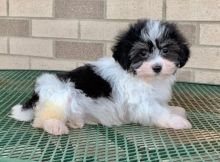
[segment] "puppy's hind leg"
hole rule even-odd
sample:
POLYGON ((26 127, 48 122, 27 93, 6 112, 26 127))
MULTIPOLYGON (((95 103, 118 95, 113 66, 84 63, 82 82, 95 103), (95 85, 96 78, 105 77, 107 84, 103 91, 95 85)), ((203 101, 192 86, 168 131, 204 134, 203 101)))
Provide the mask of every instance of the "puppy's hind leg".
POLYGON ((35 90, 39 95, 39 102, 36 106, 35 111, 35 118, 33 122, 33 127, 43 128, 45 131, 51 134, 58 135, 64 134, 68 133, 68 129, 66 125, 66 123, 69 107, 69 100, 71 100, 72 93, 73 87, 74 86, 71 82, 67 81, 60 80, 57 76, 57 75, 52 74, 48 74, 46 73, 37 78, 35 90))
POLYGON ((47 119, 49 120, 45 120, 43 124, 43 129, 47 132, 51 134, 56 135, 68 134, 69 131, 66 125, 65 126, 65 122, 62 121, 57 119, 47 119))
POLYGON ((33 122, 33 127, 42 128, 47 132, 54 135, 58 135, 67 134, 69 131, 66 125, 65 126, 66 120, 65 107, 62 107, 57 104, 55 104, 51 102, 45 102, 45 103, 37 105, 35 114, 35 118, 33 122))

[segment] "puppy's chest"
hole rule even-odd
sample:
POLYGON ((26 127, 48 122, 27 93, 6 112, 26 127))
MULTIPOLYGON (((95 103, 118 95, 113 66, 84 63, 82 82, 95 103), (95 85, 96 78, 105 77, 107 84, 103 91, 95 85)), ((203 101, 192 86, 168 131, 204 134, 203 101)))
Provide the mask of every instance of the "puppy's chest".
POLYGON ((140 83, 132 84, 126 83, 123 85, 121 85, 121 89, 117 90, 118 91, 116 96, 119 98, 122 103, 135 104, 139 104, 153 100, 157 100, 161 102, 170 100, 171 94, 171 85, 167 83, 158 83, 148 84, 140 83))
POLYGON ((153 92, 152 94, 155 99, 159 101, 169 101, 171 97, 172 93, 172 89, 171 84, 165 83, 155 83, 151 86, 153 87, 153 92))

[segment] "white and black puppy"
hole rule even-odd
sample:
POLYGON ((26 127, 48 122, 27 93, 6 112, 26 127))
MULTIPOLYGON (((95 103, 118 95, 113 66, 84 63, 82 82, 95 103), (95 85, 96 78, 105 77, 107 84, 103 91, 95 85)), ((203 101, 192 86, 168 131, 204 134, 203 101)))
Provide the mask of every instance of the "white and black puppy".
POLYGON ((91 62, 72 71, 59 74, 43 74, 37 78, 34 94, 27 102, 22 105, 17 105, 12 108, 11 117, 21 121, 29 121, 33 120, 33 127, 42 128, 50 134, 59 135, 68 133, 68 127, 76 128, 80 128, 87 124, 93 124, 100 123, 106 126, 120 125, 126 123, 138 123, 142 125, 152 125, 164 128, 183 129, 191 128, 191 123, 187 120, 184 108, 168 106, 168 102, 171 97, 171 89, 174 82, 177 69, 183 67, 188 60, 190 51, 186 40, 174 24, 166 22, 150 20, 140 20, 131 26, 125 32, 121 33, 117 39, 116 43, 112 49, 113 53, 113 58, 102 58, 95 62, 91 62))

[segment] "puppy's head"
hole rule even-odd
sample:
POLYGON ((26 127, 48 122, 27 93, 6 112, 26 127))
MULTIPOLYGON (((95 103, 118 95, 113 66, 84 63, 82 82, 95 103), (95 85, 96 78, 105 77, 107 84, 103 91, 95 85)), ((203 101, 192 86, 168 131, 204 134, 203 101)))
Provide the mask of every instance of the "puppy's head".
POLYGON ((124 32, 118 37, 115 45, 112 49, 113 53, 113 57, 122 67, 124 69, 137 75, 137 76, 146 77, 169 76, 175 74, 176 70, 184 66, 187 61, 189 57, 190 52, 188 46, 188 44, 186 40, 177 28, 175 24, 165 22, 150 20, 140 20, 135 24, 130 26, 128 30, 124 32))

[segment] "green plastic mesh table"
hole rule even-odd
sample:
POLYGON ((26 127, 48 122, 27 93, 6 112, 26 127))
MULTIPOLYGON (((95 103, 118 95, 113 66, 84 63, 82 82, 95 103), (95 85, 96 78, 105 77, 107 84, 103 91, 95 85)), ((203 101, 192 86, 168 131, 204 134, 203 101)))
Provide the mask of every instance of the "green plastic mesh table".
POLYGON ((169 129, 162 129, 150 127, 145 127, 134 124, 108 128, 100 125, 95 126, 87 125, 82 129, 72 129, 69 135, 55 136, 50 135, 40 129, 35 129, 31 127, 30 123, 16 121, 8 117, 11 107, 18 103, 24 102, 32 93, 35 78, 43 72, 41 71, 0 71, 0 161, 41 161, 66 162, 70 161, 85 162, 100 161, 113 162, 118 161, 122 162, 131 161, 135 162, 142 161, 150 161, 154 162, 167 161, 220 161, 220 86, 183 83, 177 83, 174 87, 174 94, 170 105, 177 105, 186 108, 188 117, 194 127, 190 130, 180 130, 176 131, 169 129))

